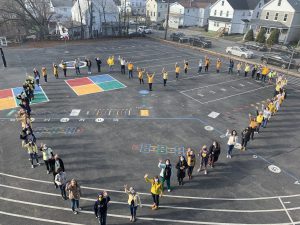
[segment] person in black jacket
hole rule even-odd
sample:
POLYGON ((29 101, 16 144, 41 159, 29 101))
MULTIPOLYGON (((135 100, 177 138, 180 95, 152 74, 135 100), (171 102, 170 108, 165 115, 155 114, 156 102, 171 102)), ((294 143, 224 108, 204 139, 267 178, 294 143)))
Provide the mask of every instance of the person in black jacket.
POLYGON ((107 193, 106 190, 98 195, 98 198, 94 205, 94 212, 96 217, 99 221, 99 224, 102 225, 106 225, 106 220, 107 214, 108 204, 110 200, 110 198, 107 193))
POLYGON ((251 133, 251 131, 248 127, 244 129, 241 134, 242 139, 241 148, 242 151, 245 151, 246 149, 247 144, 250 139, 251 133))
POLYGON ((179 185, 183 185, 183 180, 186 174, 186 170, 188 167, 187 162, 184 156, 180 156, 179 159, 179 160, 176 166, 177 172, 177 176, 179 184, 179 185))
POLYGON ((98 71, 99 72, 101 72, 101 66, 102 62, 100 58, 98 57, 96 57, 95 60, 97 65, 98 71))
POLYGON ((213 144, 210 146, 209 151, 210 158, 209 160, 209 164, 213 169, 215 162, 217 162, 220 154, 221 152, 220 144, 216 141, 213 141, 213 144))
POLYGON ((53 176, 54 182, 55 187, 58 188, 58 186, 55 182, 55 177, 58 173, 59 168, 61 168, 63 173, 64 172, 65 172, 64 164, 61 158, 59 158, 58 154, 55 154, 54 159, 51 163, 52 163, 51 167, 53 172, 53 176))

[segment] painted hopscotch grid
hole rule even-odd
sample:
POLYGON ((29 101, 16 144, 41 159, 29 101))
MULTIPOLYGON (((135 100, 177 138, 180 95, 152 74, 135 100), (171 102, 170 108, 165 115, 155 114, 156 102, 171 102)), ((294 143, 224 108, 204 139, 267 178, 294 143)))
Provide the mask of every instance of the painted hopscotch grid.
POLYGON ((143 144, 133 144, 132 146, 132 150, 134 151, 138 151, 142 153, 153 153, 161 155, 173 154, 178 155, 185 155, 186 153, 186 151, 184 147, 183 146, 179 146, 169 147, 165 145, 161 145, 143 144))
MULTIPOLYGON (((4 110, 9 109, 16 108, 20 102, 21 101, 17 99, 17 97, 23 90, 23 88, 21 87, 14 87, 16 88, 12 88, 1 90, 0 91, 0 110, 4 110)), ((47 96, 41 86, 37 86, 36 84, 34 94, 34 98, 31 102, 31 104, 36 104, 45 102, 49 102, 49 100, 47 96)))
POLYGON ((107 74, 103 74, 105 75, 99 75, 86 77, 71 79, 65 81, 68 85, 78 96, 91 94, 114 90, 124 88, 127 86, 117 80, 111 76, 107 74))

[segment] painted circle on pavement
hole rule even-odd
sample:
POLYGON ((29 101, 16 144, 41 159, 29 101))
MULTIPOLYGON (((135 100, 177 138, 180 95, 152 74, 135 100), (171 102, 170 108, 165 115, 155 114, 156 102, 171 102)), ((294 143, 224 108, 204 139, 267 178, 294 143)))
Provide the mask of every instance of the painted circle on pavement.
POLYGON ((205 126, 204 129, 208 131, 213 131, 215 129, 211 126, 205 126))
POLYGON ((258 158, 257 155, 253 155, 253 158, 256 159, 258 158))
POLYGON ((141 90, 140 89, 139 94, 145 95, 149 94, 149 91, 147 90, 141 90))
POLYGON ((69 122, 69 118, 62 118, 61 117, 60 122, 64 123, 69 122))
POLYGON ((274 165, 269 165, 268 168, 271 172, 276 173, 277 173, 277 174, 281 172, 281 169, 278 167, 274 165))
POLYGON ((105 120, 102 118, 97 118, 96 117, 95 122, 100 123, 101 123, 105 120))
MULTIPOLYGON (((65 62, 67 66, 67 69, 75 69, 74 66, 75 61, 68 61, 66 62, 65 62)), ((79 68, 85 68, 87 65, 88 64, 84 61, 79 61, 79 68)), ((60 65, 58 66, 62 68, 62 64, 58 64, 60 65)))

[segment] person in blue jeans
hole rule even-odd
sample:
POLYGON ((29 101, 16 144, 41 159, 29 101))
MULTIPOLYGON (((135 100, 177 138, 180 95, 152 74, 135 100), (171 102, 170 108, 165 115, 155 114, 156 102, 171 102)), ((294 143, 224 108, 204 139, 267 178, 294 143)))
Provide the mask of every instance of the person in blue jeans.
POLYGON ((170 183, 171 176, 172 166, 169 159, 166 159, 165 162, 165 164, 162 163, 162 160, 159 160, 158 166, 161 170, 160 174, 160 178, 162 183, 162 189, 164 189, 164 183, 166 180, 167 186, 168 193, 169 192, 171 192, 171 188, 170 183))
POLYGON ((135 222, 136 220, 136 214, 138 206, 142 207, 141 201, 139 196, 138 194, 133 187, 130 187, 129 190, 127 185, 124 185, 125 193, 128 194, 128 203, 130 210, 131 216, 130 220, 131 222, 135 222))
POLYGON ((227 158, 231 158, 232 156, 232 152, 235 145, 236 144, 237 144, 238 137, 237 134, 236 130, 232 130, 231 133, 228 129, 227 131, 226 134, 227 138, 229 136, 227 144, 228 144, 228 147, 227 158))
POLYGON ((81 195, 81 189, 76 180, 74 179, 72 179, 66 186, 66 191, 68 191, 69 197, 69 198, 71 201, 71 205, 72 211, 74 214, 78 214, 78 211, 82 210, 79 207, 79 202, 81 195))
POLYGON ((104 191, 103 192, 99 194, 97 199, 94 205, 94 211, 95 215, 98 220, 100 225, 106 225, 106 221, 107 215, 108 204, 110 200, 110 198, 107 193, 108 192, 104 191))

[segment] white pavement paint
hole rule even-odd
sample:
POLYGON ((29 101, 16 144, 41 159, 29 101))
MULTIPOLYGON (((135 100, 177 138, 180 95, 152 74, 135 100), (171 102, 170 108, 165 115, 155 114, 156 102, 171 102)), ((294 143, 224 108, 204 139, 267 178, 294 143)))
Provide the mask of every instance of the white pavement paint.
MULTIPOLYGON (((242 223, 244 224, 234 223, 228 223, 208 222, 192 221, 180 220, 164 219, 158 218, 140 217, 136 217, 140 220, 154 221, 167 222, 179 223, 186 224, 196 224, 217 225, 259 225, 257 224, 248 224, 242 223)), ((71 211, 69 208, 53 206, 52 205, 38 204, 39 203, 26 202, 13 199, 5 198, 0 197, 0 200, 17 203, 19 204, 35 206, 45 208, 62 210, 67 211, 71 211)), ((112 214, 108 214, 109 217, 124 218, 129 219, 130 217, 131 216, 112 214)), ((277 223, 273 224, 270 223, 266 224, 259 224, 262 225, 292 225, 296 223, 277 223)), ((81 210, 80 213, 89 214, 94 214, 94 212, 90 211, 81 210)), ((64 224, 76 225, 78 224, 68 223, 61 223, 64 224)), ((46 219, 44 219, 38 218, 40 219, 35 219, 38 220, 42 221, 46 219)), ((2 212, 1 210, 0 213, 2 212)), ((13 215, 15 214, 10 214, 13 215)))
POLYGON ((73 116, 74 117, 79 115, 81 111, 81 109, 72 109, 71 114, 70 112, 70 116, 73 116))
POLYGON ((208 113, 208 117, 215 119, 216 118, 220 115, 220 113, 213 111, 209 114, 208 113))
POLYGON ((61 117, 60 122, 65 123, 69 122, 69 118, 62 118, 61 117))
POLYGON ((271 172, 278 174, 282 171, 281 170, 278 166, 273 165, 269 165, 268 168, 271 172))
POLYGON ((11 213, 6 212, 2 211, 0 211, 0 214, 8 216, 17 217, 19 218, 32 220, 42 222, 52 223, 56 224, 73 225, 83 225, 85 224, 73 223, 65 222, 61 221, 45 219, 41 218, 32 217, 24 215, 11 213))
MULTIPOLYGON (((287 198, 300 197, 300 194, 293 194, 295 195, 290 195, 274 196, 266 197, 246 198, 221 198, 201 197, 186 196, 170 195, 164 195, 164 197, 174 198, 189 199, 209 200, 231 201, 248 201, 265 200, 281 198, 287 198)), ((18 179, 36 182, 40 183, 53 184, 53 182, 35 179, 18 176, 0 172, 0 175, 13 178, 18 179)), ((125 194, 124 191, 121 191, 103 188, 95 188, 91 187, 81 186, 82 189, 92 190, 101 191, 105 190, 109 192, 116 193, 121 193, 125 194)), ((140 195, 150 195, 149 193, 145 193, 139 192, 140 195)))
POLYGON ((279 200, 287 215, 289 219, 293 225, 295 224, 288 211, 281 199, 282 198, 278 198, 278 200, 279 200))

